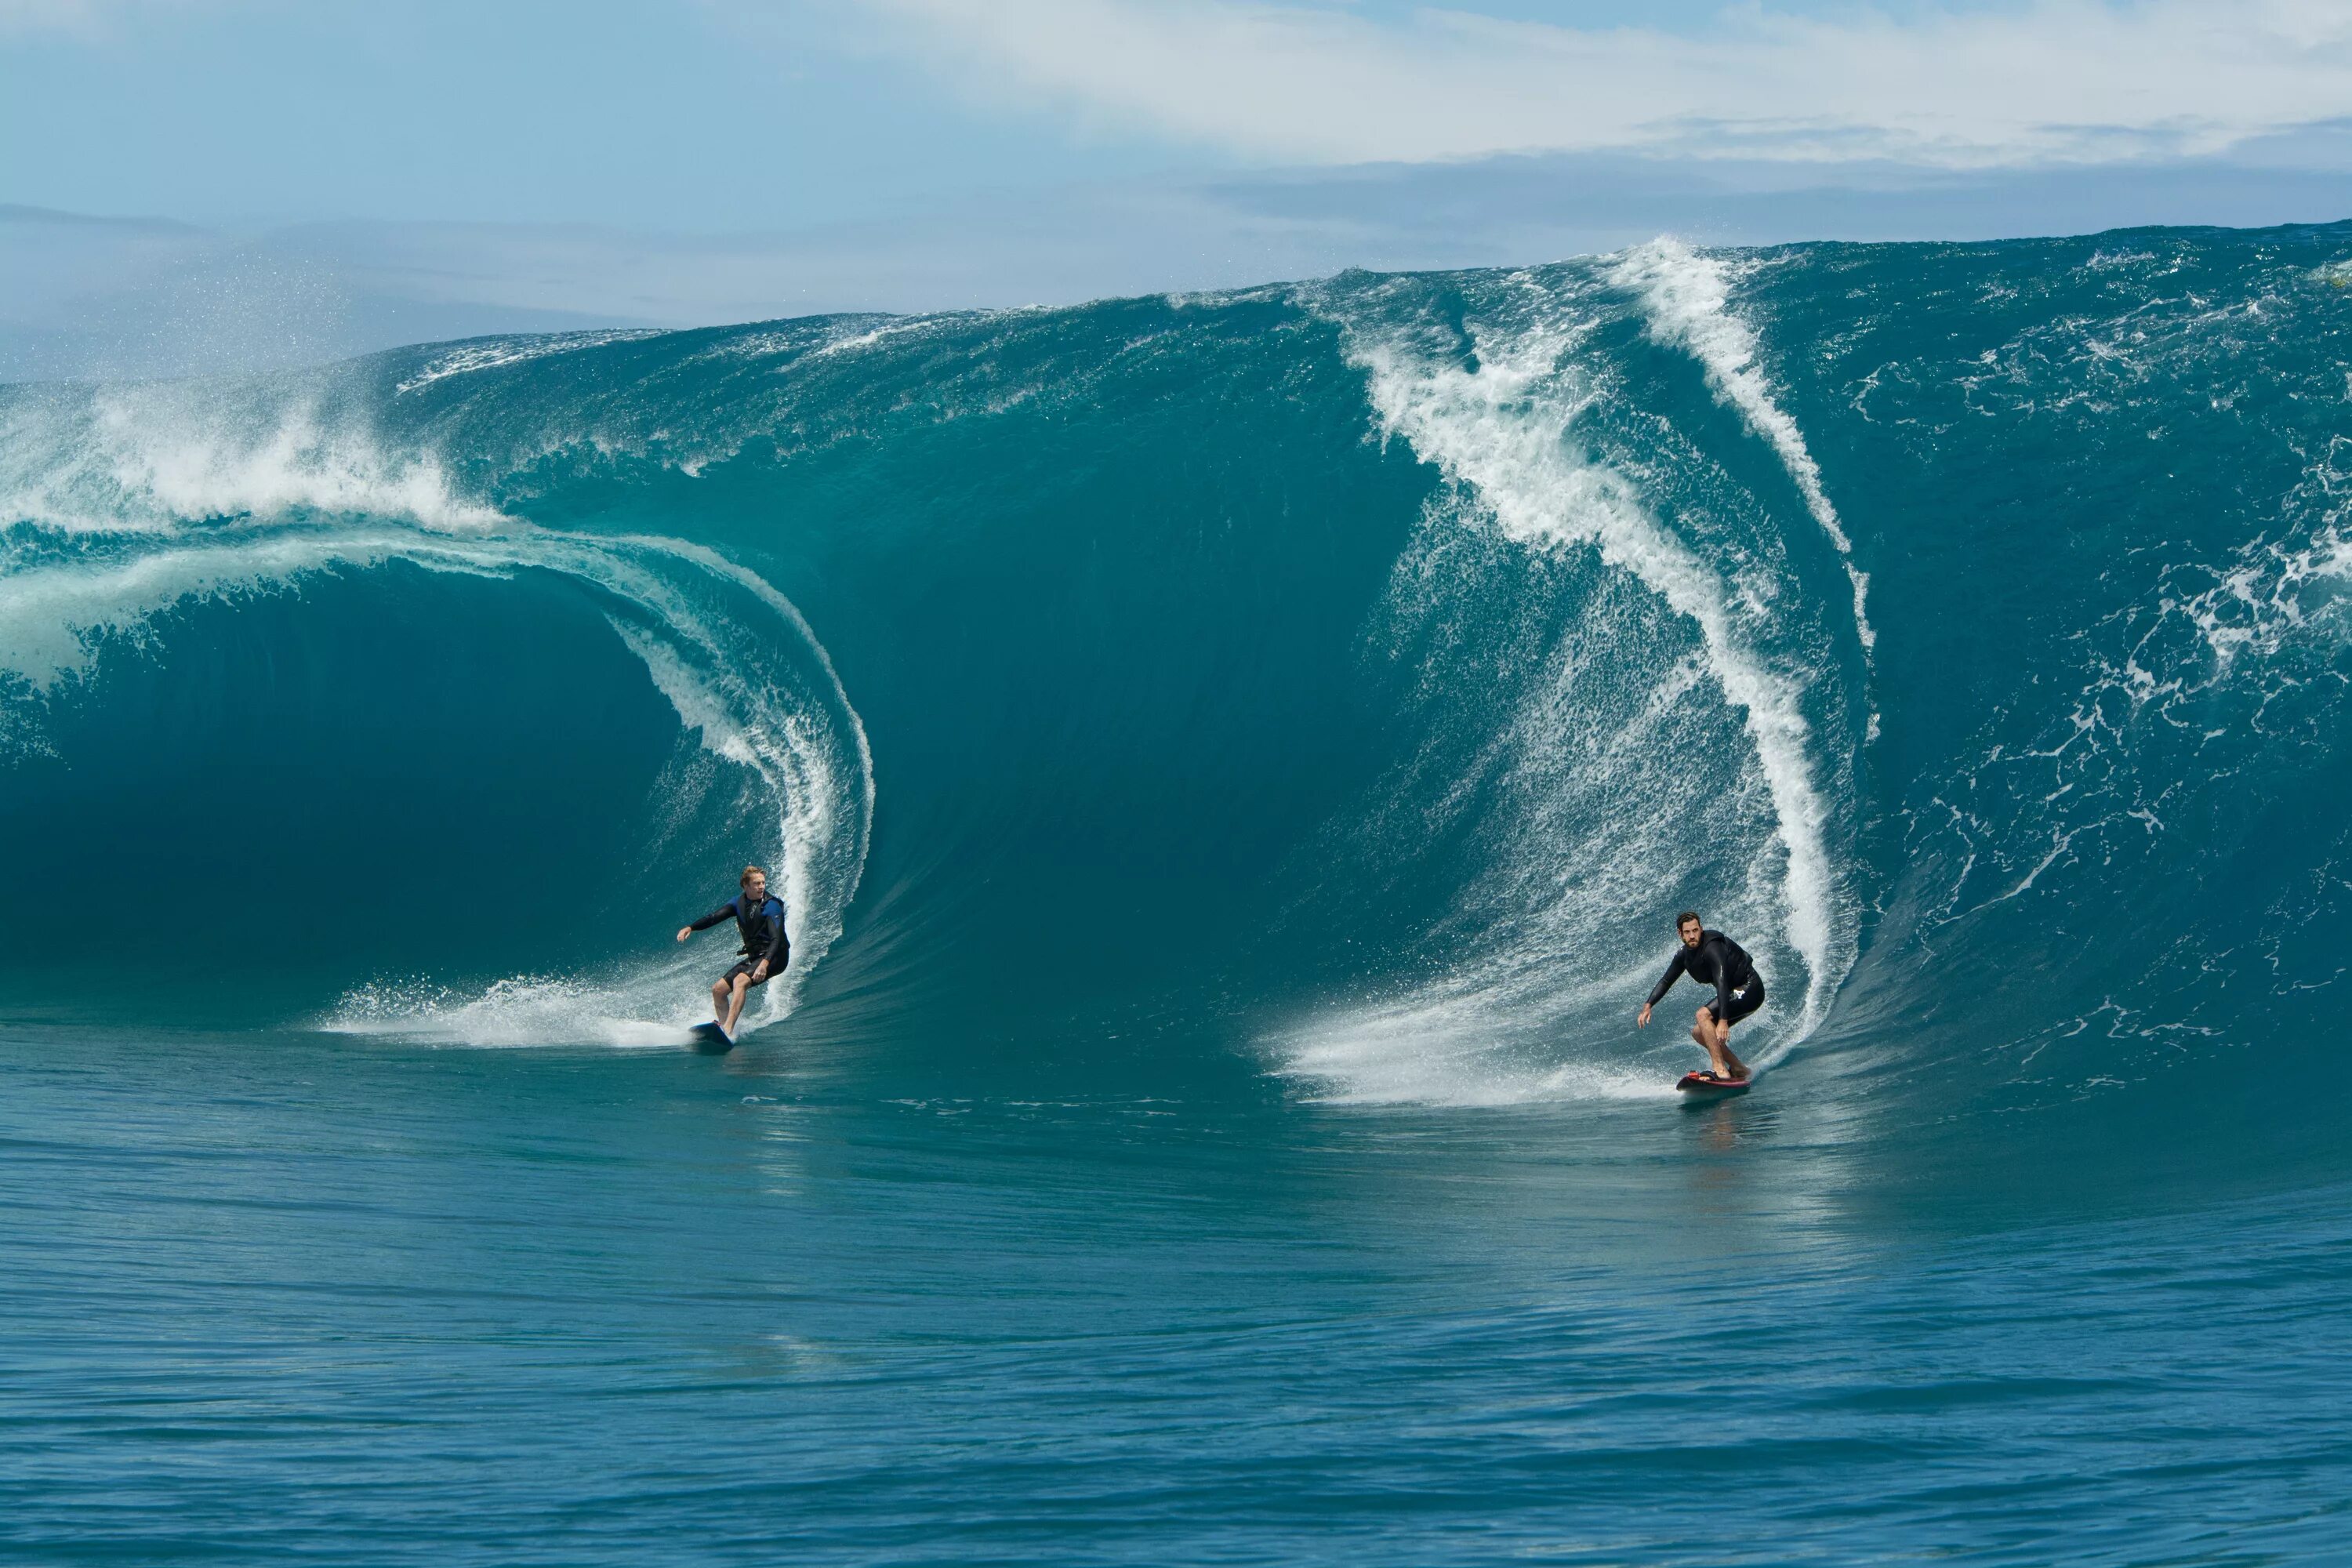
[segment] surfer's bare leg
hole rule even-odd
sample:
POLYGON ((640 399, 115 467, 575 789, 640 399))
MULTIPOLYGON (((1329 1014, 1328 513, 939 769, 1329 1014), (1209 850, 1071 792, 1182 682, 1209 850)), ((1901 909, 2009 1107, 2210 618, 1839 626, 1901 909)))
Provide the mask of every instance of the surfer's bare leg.
POLYGON ((710 988, 714 1020, 725 1020, 729 993, 730 982, 723 978, 713 983, 710 988))
POLYGON ((1744 1079, 1748 1075, 1745 1065, 1729 1048, 1727 1043, 1728 1028, 1719 1025, 1710 1008, 1702 1005, 1696 1012, 1690 1037, 1709 1055, 1713 1069, 1718 1077, 1744 1079))
POLYGON ((1713 1037, 1713 1018, 1705 1007, 1701 1007, 1697 1012, 1694 1025, 1689 1032, 1691 1039, 1709 1055, 1711 1067, 1719 1072, 1724 1067, 1713 1037))
POLYGON ((750 983, 748 975, 739 974, 733 978, 722 1025, 729 1035, 733 1034, 746 998, 750 983))

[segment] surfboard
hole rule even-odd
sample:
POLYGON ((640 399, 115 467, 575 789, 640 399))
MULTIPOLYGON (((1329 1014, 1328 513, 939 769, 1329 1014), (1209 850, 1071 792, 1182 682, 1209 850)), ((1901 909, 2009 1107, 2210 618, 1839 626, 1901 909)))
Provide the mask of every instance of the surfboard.
POLYGON ((722 1053, 730 1049, 735 1042, 719 1023, 712 1021, 694 1026, 690 1032, 698 1050, 713 1054, 722 1053))
POLYGON ((1746 1092, 1752 1085, 1752 1078, 1726 1081, 1702 1076, 1697 1071, 1685 1075, 1676 1085, 1677 1089, 1685 1093, 1706 1097, 1718 1097, 1746 1092))

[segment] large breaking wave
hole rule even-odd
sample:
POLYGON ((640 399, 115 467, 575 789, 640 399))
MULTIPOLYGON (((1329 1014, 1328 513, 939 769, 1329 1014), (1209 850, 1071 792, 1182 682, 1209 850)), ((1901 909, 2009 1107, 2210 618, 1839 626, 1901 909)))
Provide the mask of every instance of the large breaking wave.
MULTIPOLYGON (((464 1041, 671 1040, 710 958, 662 942, 754 858, 782 865, 797 947, 769 1017, 877 1041, 1085 1039, 1114 1053, 1218 1047, 1322 1098, 1454 1102, 1658 1095, 1690 1049, 1629 1026, 1686 904, 1751 947, 1774 998, 1753 1029, 1767 1064, 1801 1049, 1862 1085, 1932 1079, 1979 1108, 2078 1099, 2304 1037, 2341 1005, 2331 928, 2352 884, 2344 749, 2351 229, 1959 246, 1811 247, 1725 255, 1662 241, 1619 257, 1509 272, 1381 277, 1069 310, 469 342, 239 384, 14 388, 0 395, 1 635, 12 844, 105 844, 126 799, 172 799, 240 824, 224 763, 121 737, 161 698, 302 731, 305 710, 256 686, 284 637, 326 668, 357 595, 526 624, 510 678, 593 621, 626 659, 564 654, 572 681, 629 679, 662 699, 662 725, 567 723, 549 768, 483 766, 479 793, 560 816, 567 784, 626 751, 634 805, 594 824, 629 871, 574 898, 522 867, 530 939, 484 935, 462 963, 369 924, 253 988, 252 1013, 464 1041), (80 789, 100 758, 142 756, 147 796, 80 789), (268 605, 260 649, 226 652, 268 605)), ((335 710, 381 704, 410 752, 491 755, 508 689, 402 707, 435 656, 425 637, 335 710)), ((12 887, 5 986, 27 1005, 163 1007, 169 1000, 64 1001, 53 892, 12 887)), ((431 825, 407 820, 362 877, 413 919, 458 871, 431 825)), ((352 871, 304 861, 298 832, 251 878, 257 905, 278 909, 352 871)), ((319 756, 353 812, 371 813, 364 767, 319 756)))

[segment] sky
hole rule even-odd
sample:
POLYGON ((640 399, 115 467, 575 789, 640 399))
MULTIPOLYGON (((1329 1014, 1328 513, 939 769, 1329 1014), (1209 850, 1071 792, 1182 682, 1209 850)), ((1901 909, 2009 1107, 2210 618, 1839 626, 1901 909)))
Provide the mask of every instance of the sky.
POLYGON ((1671 230, 1715 243, 2071 232, 2136 223, 2323 221, 2352 216, 2352 0, 1475 0, 1445 6, 1349 0, 0 0, 0 376, 213 364, 225 354, 297 359, 420 334, 1065 300, 1149 289, 1230 286, 1359 266, 1454 266, 1546 260, 1671 230))

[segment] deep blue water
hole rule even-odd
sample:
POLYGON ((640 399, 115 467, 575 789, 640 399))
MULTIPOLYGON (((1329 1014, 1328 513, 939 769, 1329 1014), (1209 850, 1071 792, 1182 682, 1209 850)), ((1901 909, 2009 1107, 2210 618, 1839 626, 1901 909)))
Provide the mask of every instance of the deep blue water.
POLYGON ((2348 963, 2352 226, 1698 254, 1673 245, 1520 272, 1374 278, 1039 311, 442 344, 261 382, 0 388, 0 1548, 37 1562, 940 1562, 2251 1563, 2352 1559, 2339 1326, 2352 1300, 2343 1102, 2287 1075, 2329 1063, 2348 963), (1679 1104, 1687 987, 1646 1035, 1631 1023, 1687 904, 1755 952, 1773 1001, 1738 1042, 1767 1072, 1743 1100, 1679 1104), (754 858, 779 874, 796 954, 731 1056, 684 1048, 728 942, 670 942, 754 858))

